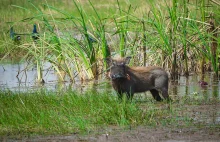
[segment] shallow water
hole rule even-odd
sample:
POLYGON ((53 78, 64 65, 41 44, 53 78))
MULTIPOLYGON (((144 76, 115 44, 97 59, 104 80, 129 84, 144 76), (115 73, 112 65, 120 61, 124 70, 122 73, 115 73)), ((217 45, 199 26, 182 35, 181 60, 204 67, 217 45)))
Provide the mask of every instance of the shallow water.
MULTIPOLYGON (((43 79, 44 79, 46 83, 45 84, 41 84, 36 82, 37 74, 36 67, 27 65, 28 64, 24 63, 22 64, 1 64, 0 67, 0 88, 3 89, 8 89, 14 91, 14 90, 19 91, 24 91, 32 89, 36 89, 44 87, 45 88, 54 90, 55 89, 61 84, 57 82, 59 79, 54 70, 50 69, 50 66, 52 66, 48 63, 44 64, 43 79), (19 75, 18 73, 19 71, 19 75)), ((64 82, 60 85, 64 85, 69 84, 68 82, 64 82)))
MULTIPOLYGON (((111 88, 109 80, 102 80, 86 82, 82 82, 78 81, 71 83, 67 77, 64 82, 60 82, 58 77, 54 70, 49 67, 52 66, 48 63, 44 64, 43 79, 45 80, 45 84, 36 83, 37 72, 36 71, 36 67, 32 66, 29 66, 25 63, 21 64, 0 64, 0 88, 3 90, 7 89, 11 90, 22 91, 33 89, 45 88, 49 90, 65 89, 69 88, 76 89, 83 91, 86 88, 95 88, 100 90, 104 89, 111 88), (29 68, 25 71, 21 71, 27 68, 29 68), (18 75, 19 70, 20 74, 18 75)), ((203 75, 193 74, 188 77, 181 76, 175 81, 170 81, 169 86, 169 94, 173 96, 196 95, 204 95, 207 99, 213 97, 220 98, 220 82, 218 78, 212 73, 207 73, 203 75), (205 86, 201 86, 198 81, 203 80, 209 84, 205 86)))
POLYGON ((169 87, 170 91, 170 95, 171 94, 174 96, 195 95, 195 96, 204 95, 204 97, 207 97, 207 99, 211 97, 214 97, 219 99, 220 93, 220 82, 218 78, 216 77, 214 73, 207 73, 202 75, 197 74, 193 74, 190 76, 189 77, 181 76, 175 81, 173 81, 171 82, 169 87), (199 81, 203 81, 207 82, 208 85, 200 85, 199 81))

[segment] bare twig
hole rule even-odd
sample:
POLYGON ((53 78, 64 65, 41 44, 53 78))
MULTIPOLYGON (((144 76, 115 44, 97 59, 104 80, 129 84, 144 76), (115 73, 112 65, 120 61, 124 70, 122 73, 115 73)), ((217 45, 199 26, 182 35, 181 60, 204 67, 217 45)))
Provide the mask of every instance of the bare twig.
POLYGON ((212 2, 220 6, 220 3, 214 0, 209 0, 212 2))

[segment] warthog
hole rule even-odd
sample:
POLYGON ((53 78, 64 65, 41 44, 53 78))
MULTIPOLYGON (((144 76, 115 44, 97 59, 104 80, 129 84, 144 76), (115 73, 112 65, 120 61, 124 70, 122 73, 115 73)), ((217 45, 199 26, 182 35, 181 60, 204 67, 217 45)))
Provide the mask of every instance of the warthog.
POLYGON ((165 70, 159 67, 154 66, 146 67, 130 67, 126 65, 130 62, 130 57, 125 57, 127 58, 113 59, 109 58, 107 59, 111 66, 109 75, 111 79, 113 88, 118 92, 119 98, 122 98, 123 93, 126 93, 128 99, 132 99, 135 92, 136 93, 141 92, 150 91, 154 99, 158 101, 161 101, 162 99, 159 94, 159 91, 162 91, 162 95, 165 99, 169 99, 168 92, 168 75, 165 70))

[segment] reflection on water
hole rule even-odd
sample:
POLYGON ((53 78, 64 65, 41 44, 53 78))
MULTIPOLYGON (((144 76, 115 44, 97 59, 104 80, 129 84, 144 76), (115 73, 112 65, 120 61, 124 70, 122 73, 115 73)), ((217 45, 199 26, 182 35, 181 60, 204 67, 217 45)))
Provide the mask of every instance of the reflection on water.
POLYGON ((80 78, 75 78, 75 82, 71 82, 67 76, 62 82, 61 82, 58 75, 51 67, 51 63, 45 63, 43 69, 43 78, 45 82, 45 84, 41 84, 36 82, 37 74, 36 67, 31 66, 30 68, 27 64, 28 63, 24 63, 22 64, 0 64, 0 88, 1 90, 22 91, 35 90, 33 89, 45 88, 49 90, 73 89, 77 89, 79 91, 84 91, 88 88, 97 88, 97 83, 102 85, 103 87, 103 83, 106 84, 106 79, 105 81, 101 80, 97 81, 83 82, 83 83, 78 79, 80 78))
MULTIPOLYGON (((52 90, 69 89, 67 88, 76 89, 83 91, 87 88, 95 88, 102 89, 111 88, 108 80, 91 81, 84 83, 80 83, 80 81, 75 82, 72 84, 67 78, 65 82, 60 82, 58 77, 54 70, 50 68, 52 66, 48 63, 44 64, 43 78, 46 83, 42 85, 36 83, 37 72, 36 71, 36 67, 30 67, 25 71, 23 71, 27 66, 27 64, 4 64, 0 65, 0 88, 4 90, 5 89, 20 91, 23 91, 33 89, 38 89, 39 87, 43 87, 52 90), (19 70, 23 72, 18 75, 19 70)), ((209 98, 210 97, 218 97, 219 99, 220 93, 220 84, 219 79, 215 77, 214 73, 208 73, 204 75, 199 75, 195 74, 188 77, 188 78, 184 76, 180 76, 176 81, 171 81, 169 87, 169 94, 174 97, 177 96, 181 96, 195 94, 199 95, 201 94, 205 97, 209 98), (198 83, 201 79, 209 84, 206 86, 202 86, 198 83)))
POLYGON ((218 78, 212 73, 207 73, 203 75, 201 75, 195 74, 188 77, 182 76, 180 76, 178 80, 171 82, 169 87, 170 91, 170 94, 174 96, 180 96, 196 94, 199 95, 204 95, 204 97, 219 97, 220 95, 220 83, 218 78), (204 81, 207 82, 208 85, 202 85, 198 82, 200 81, 204 81))
MULTIPOLYGON (((33 89, 41 87, 42 85, 36 83, 37 74, 36 67, 30 66, 32 67, 27 67, 29 66, 25 63, 23 64, 8 64, 0 65, 0 86, 2 89, 6 89, 24 91, 29 89, 33 89)), ((51 64, 47 63, 44 65, 43 78, 46 83, 45 87, 49 89, 54 89, 56 88, 58 84, 57 83, 58 78, 54 70, 50 69, 51 64)))

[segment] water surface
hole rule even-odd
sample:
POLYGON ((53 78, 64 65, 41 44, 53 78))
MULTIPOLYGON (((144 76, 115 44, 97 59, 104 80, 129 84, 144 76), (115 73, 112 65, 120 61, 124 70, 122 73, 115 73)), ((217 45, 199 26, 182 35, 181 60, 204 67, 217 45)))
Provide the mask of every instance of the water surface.
MULTIPOLYGON (((43 68, 44 69, 43 74, 43 79, 45 80, 45 84, 36 83, 37 73, 35 66, 28 66, 26 62, 22 64, 0 64, 0 87, 2 90, 9 89, 9 90, 24 91, 32 89, 45 88, 49 90, 63 89, 70 88, 74 89, 85 90, 85 88, 95 88, 100 90, 104 90, 108 88, 111 89, 110 81, 106 79, 89 81, 82 82, 78 81, 72 83, 67 77, 64 82, 60 82, 58 76, 54 70, 52 69, 50 64, 46 63, 43 68)), ((169 86, 169 94, 173 96, 196 95, 203 95, 208 98, 213 97, 219 98, 220 94, 220 85, 219 78, 215 77, 214 73, 207 73, 203 75, 193 74, 188 77, 184 76, 180 76, 176 81, 170 81, 169 86), (202 80, 209 84, 205 86, 201 86, 198 82, 202 80)))

